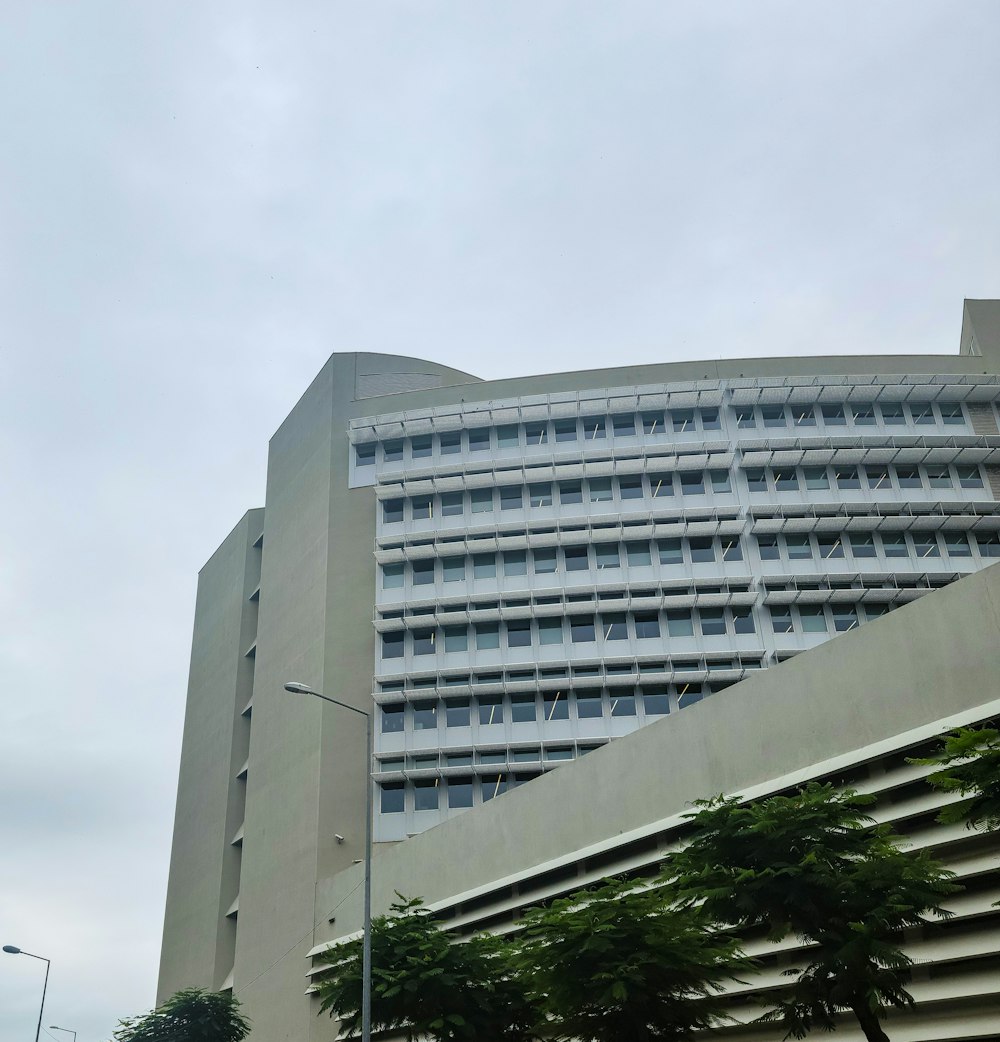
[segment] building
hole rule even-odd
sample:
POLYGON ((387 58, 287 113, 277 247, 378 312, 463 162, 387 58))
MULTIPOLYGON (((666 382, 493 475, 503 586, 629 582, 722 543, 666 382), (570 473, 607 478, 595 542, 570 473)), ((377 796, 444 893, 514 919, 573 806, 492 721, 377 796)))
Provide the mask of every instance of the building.
POLYGON ((356 715, 281 693, 284 682, 297 679, 376 716, 376 896, 385 905, 395 888, 427 896, 456 929, 502 926, 529 899, 656 858, 686 801, 709 792, 778 788, 790 777, 886 776, 919 785, 899 756, 942 726, 995 714, 985 663, 996 659, 993 573, 942 589, 1000 559, 1000 301, 966 301, 958 355, 816 357, 675 363, 486 382, 418 359, 364 354, 333 355, 271 441, 265 508, 248 512, 200 575, 159 994, 192 984, 236 990, 255 1024, 255 1041, 330 1038, 304 991, 324 944, 358 926, 357 867, 364 834, 364 729, 356 715), (886 612, 930 593, 932 598, 883 619, 886 612), (963 619, 961 648, 944 642, 963 619))

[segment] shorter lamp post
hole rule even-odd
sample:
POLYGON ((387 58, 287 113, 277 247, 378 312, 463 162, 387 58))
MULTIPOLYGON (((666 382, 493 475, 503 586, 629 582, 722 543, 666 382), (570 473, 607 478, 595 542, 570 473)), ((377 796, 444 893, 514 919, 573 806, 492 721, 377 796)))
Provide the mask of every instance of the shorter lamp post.
POLYGON ((76 1042, 77 1031, 71 1029, 67 1029, 54 1025, 50 1025, 48 1030, 58 1030, 62 1032, 69 1033, 73 1035, 73 1042, 76 1042))
POLYGON ((373 748, 373 725, 372 714, 320 693, 302 683, 289 682, 284 685, 286 692, 313 696, 365 717, 367 730, 366 803, 364 878, 363 943, 362 991, 362 1042, 371 1042, 371 1000, 372 978, 371 941, 371 888, 372 854, 373 785, 372 778, 373 748))
POLYGON ((36 1042, 39 1042, 46 993, 50 967, 50 960, 46 958, 24 951, 13 945, 3 945, 3 952, 14 955, 25 955, 46 962, 46 967, 41 1004, 36 1035, 36 1042))

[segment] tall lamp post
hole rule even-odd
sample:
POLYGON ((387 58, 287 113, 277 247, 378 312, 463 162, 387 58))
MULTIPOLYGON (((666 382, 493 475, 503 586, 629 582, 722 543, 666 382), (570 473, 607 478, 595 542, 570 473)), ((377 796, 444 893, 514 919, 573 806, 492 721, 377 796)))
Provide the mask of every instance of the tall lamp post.
POLYGON ((50 960, 46 958, 24 951, 13 945, 3 945, 3 952, 14 955, 25 955, 46 962, 46 967, 41 1004, 36 1035, 36 1042, 39 1042, 45 1000, 50 967, 50 960))
POLYGON ((371 884, 372 850, 373 786, 372 780, 373 746, 373 723, 372 714, 318 692, 303 683, 289 682, 284 685, 284 690, 291 693, 309 695, 334 704, 366 718, 367 758, 365 781, 366 799, 364 878, 363 943, 362 1009, 362 1042, 371 1042, 371 1001, 372 979, 371 950, 371 884))
POLYGON ((77 1031, 71 1029, 67 1029, 54 1025, 50 1025, 48 1030, 58 1030, 62 1032, 69 1033, 73 1035, 73 1042, 76 1042, 77 1031))

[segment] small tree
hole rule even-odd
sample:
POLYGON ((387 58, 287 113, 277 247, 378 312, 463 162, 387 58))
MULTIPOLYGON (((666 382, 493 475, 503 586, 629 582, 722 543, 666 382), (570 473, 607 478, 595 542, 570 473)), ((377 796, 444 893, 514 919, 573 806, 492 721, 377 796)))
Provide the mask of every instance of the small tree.
POLYGON ((946 792, 958 794, 966 799, 942 809, 938 820, 944 823, 955 823, 965 820, 970 828, 992 831, 1000 829, 1000 731, 989 728, 970 729, 962 728, 944 738, 942 747, 937 756, 909 761, 923 765, 944 767, 927 778, 930 784, 946 792))
POLYGON ((851 1010, 869 1042, 889 1042, 878 1020, 887 1007, 912 1007, 913 1001, 906 989, 911 961, 900 948, 899 930, 922 923, 926 913, 947 916, 940 903, 957 888, 951 875, 925 853, 902 852, 888 826, 875 826, 866 811, 875 798, 814 783, 792 796, 778 796, 750 804, 723 797, 696 803, 690 844, 668 859, 665 873, 685 901, 699 904, 714 920, 743 928, 764 927, 773 941, 792 934, 816 946, 808 950, 809 963, 802 971, 789 971, 798 978, 765 1019, 781 1023, 789 1037, 803 1038, 813 1028, 833 1030, 838 1012, 851 1010))
POLYGON ((662 889, 635 890, 635 883, 613 881, 552 903, 548 908, 531 910, 517 939, 516 965, 532 1001, 546 1012, 547 1022, 540 1025, 545 1038, 586 1042, 646 1042, 690 1039, 694 1030, 708 1028, 724 1017, 717 994, 722 980, 732 979, 743 963, 736 941, 725 932, 708 929, 704 915, 695 908, 672 906, 662 889))
POLYGON ((240 1042, 249 1032, 250 1026, 239 1010, 239 1002, 231 994, 195 989, 186 989, 178 992, 150 1013, 139 1017, 120 1021, 113 1038, 116 1042, 240 1042))
MULTIPOLYGON (((498 1042, 521 1042, 530 1038, 529 1026, 537 1019, 509 968, 503 941, 482 934, 463 941, 454 941, 440 929, 420 899, 407 899, 398 894, 399 900, 391 906, 391 914, 372 919, 372 1028, 404 1031, 407 1040, 432 1039, 438 1042, 465 1042, 471 1040, 498 1042)), ((360 937, 329 951, 330 968, 317 978, 322 1011, 340 1019, 343 1031, 354 1038, 359 1034, 361 1014, 363 954, 360 937)))

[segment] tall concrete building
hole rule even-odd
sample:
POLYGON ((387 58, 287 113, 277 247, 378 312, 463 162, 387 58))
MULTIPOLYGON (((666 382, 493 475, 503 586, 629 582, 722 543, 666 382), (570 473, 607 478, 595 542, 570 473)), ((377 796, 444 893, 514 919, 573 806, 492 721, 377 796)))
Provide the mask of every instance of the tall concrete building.
POLYGON ((254 1021, 254 1042, 331 1038, 305 991, 326 945, 359 925, 358 867, 364 837, 365 735, 360 717, 282 693, 284 681, 301 680, 375 717, 376 896, 384 908, 394 890, 427 895, 452 929, 503 928, 520 906, 609 872, 646 867, 665 849, 686 801, 714 791, 778 790, 791 777, 895 777, 885 791, 920 782, 900 757, 945 727, 993 715, 987 665, 997 666, 999 579, 976 578, 942 589, 1000 559, 1000 301, 966 301, 958 355, 804 357, 673 363, 490 381, 410 357, 334 354, 271 441, 265 507, 247 513, 200 574, 159 989, 160 998, 187 984, 236 991, 254 1021), (924 637, 904 655, 909 633, 924 637))

